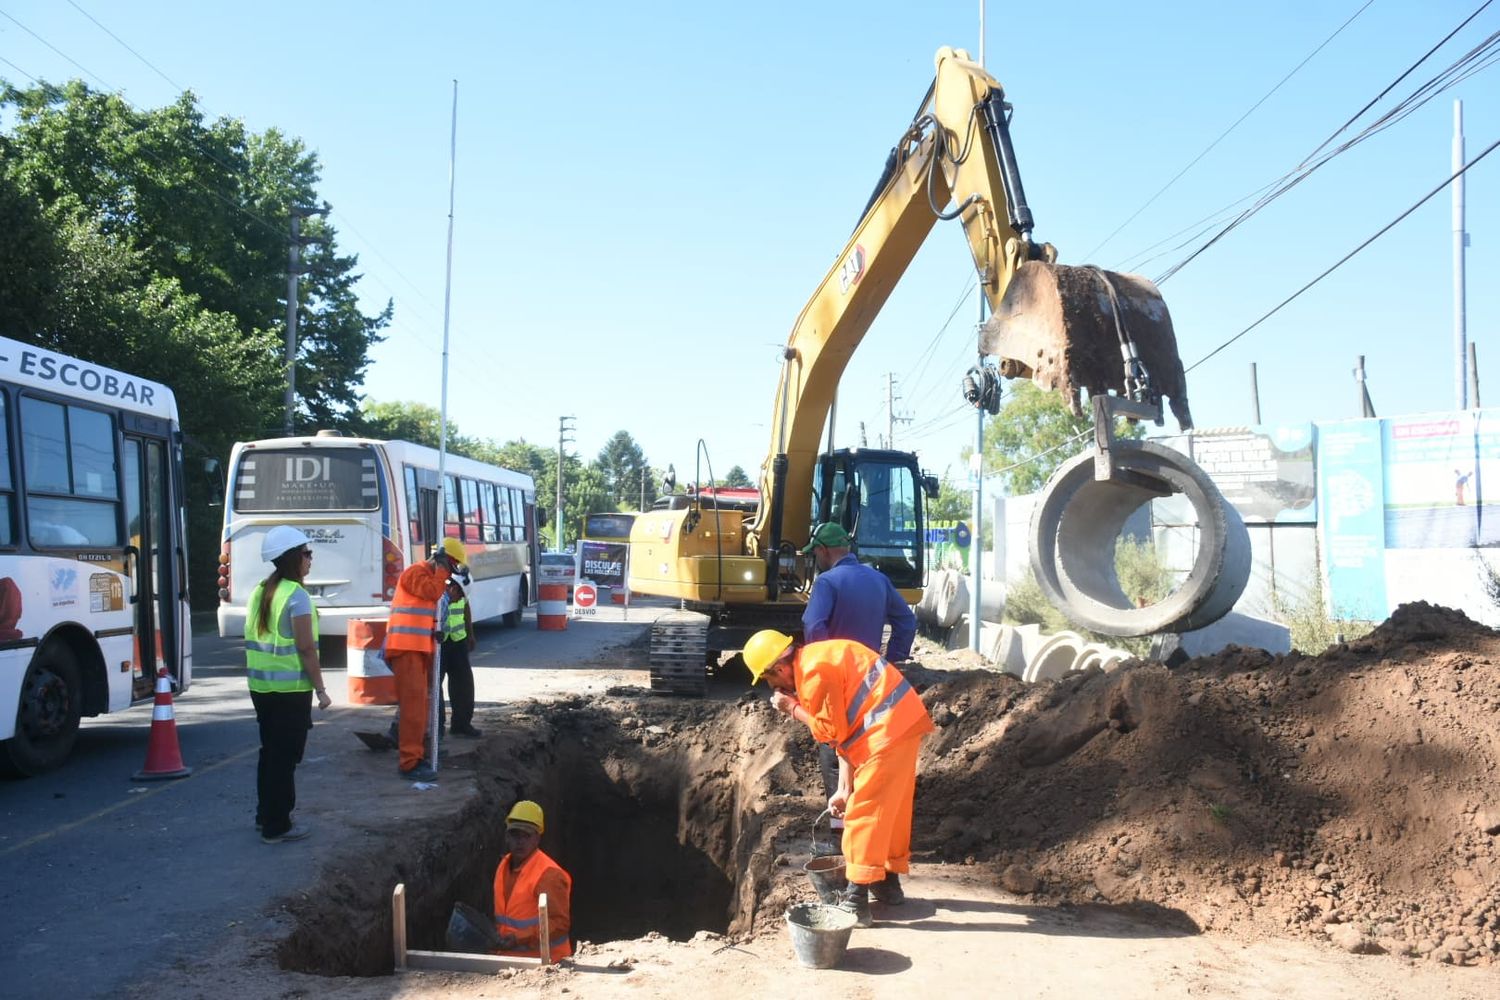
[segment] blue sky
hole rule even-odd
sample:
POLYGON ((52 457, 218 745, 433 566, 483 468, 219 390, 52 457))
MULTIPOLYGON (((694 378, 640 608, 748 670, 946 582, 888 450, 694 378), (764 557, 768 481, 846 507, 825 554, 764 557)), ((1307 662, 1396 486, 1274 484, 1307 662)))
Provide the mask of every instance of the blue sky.
MULTIPOLYGON (((455 4, 0 0, 0 76, 83 79, 152 108, 191 87, 207 113, 297 135, 318 153, 342 249, 359 255, 369 309, 395 299, 395 321, 367 376, 370 399, 439 402, 452 79, 459 82, 457 185, 448 413, 465 434, 555 446, 559 415, 575 416, 574 451, 589 459, 620 428, 632 432, 654 464, 690 479, 700 438, 717 476, 737 463, 754 475, 767 449, 779 351, 798 312, 842 247, 886 157, 925 93, 939 45, 979 49, 979 2, 811 3, 455 4), (85 17, 82 8, 151 63, 147 65, 85 17)), ((1014 105, 1012 131, 1039 238, 1056 244, 1062 261, 1161 273, 1183 250, 1140 264, 1158 243, 1286 173, 1480 4, 1481 0, 1116 4, 1077 0, 1071 4, 988 4, 986 62, 1014 105), (1135 212, 1362 7, 1358 17, 1152 204, 1135 212)), ((1354 358, 1365 354, 1372 397, 1382 416, 1453 407, 1452 211, 1445 191, 1350 263, 1189 376, 1189 397, 1200 428, 1250 422, 1249 363, 1257 362, 1263 419, 1279 422, 1357 416, 1354 358)), ((1251 323, 1439 184, 1450 172, 1453 99, 1463 99, 1470 158, 1500 137, 1500 70, 1487 68, 1324 167, 1162 285, 1189 364, 1251 323)), ((964 290, 973 267, 956 224, 939 224, 849 365, 840 390, 838 444, 875 443, 887 432, 886 376, 895 377, 895 445, 918 451, 931 471, 960 477, 976 420, 959 406, 958 379, 974 359, 977 306, 964 290)), ((1468 324, 1487 398, 1500 401, 1500 281, 1500 150, 1468 173, 1468 324)), ((1500 4, 1488 9, 1362 119, 1362 124, 1500 28, 1500 4)))

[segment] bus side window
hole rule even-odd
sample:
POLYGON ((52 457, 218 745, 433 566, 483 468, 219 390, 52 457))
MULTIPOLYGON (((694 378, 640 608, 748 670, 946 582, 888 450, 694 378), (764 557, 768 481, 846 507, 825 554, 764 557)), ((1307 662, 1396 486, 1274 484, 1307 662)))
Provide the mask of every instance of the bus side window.
POLYGON ((480 518, 478 494, 478 484, 474 479, 465 478, 460 481, 462 500, 463 522, 462 539, 468 542, 479 542, 481 538, 480 518))
POLYGON ((480 494, 480 502, 479 507, 481 526, 481 540, 486 543, 493 543, 499 540, 496 520, 495 485, 489 482, 483 482, 479 484, 480 494))
POLYGON ((421 528, 419 495, 416 480, 416 470, 410 465, 403 466, 407 511, 409 541, 413 543, 420 543, 424 541, 421 528))
POLYGON ((9 448, 9 433, 10 415, 9 398, 0 393, 0 546, 9 547, 15 545, 14 508, 14 490, 9 448))

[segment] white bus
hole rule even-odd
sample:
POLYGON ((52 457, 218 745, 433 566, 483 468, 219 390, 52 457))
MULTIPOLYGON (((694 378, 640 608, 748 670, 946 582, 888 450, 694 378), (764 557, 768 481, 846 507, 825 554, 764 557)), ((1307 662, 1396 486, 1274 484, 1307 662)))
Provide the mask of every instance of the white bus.
MULTIPOLYGON (((385 618, 402 569, 429 556, 438 530, 438 451, 408 442, 355 438, 324 430, 316 435, 236 443, 231 455, 219 571, 219 632, 224 637, 243 636, 246 598, 271 568, 261 560, 261 539, 270 528, 281 523, 297 527, 312 538, 314 557, 305 585, 318 609, 322 636, 345 636, 351 619, 385 618)), ((461 539, 468 551, 472 580, 468 599, 474 621, 498 618, 510 627, 518 624, 529 599, 536 548, 534 482, 529 475, 449 454, 444 463, 443 534, 461 539)))
POLYGON ((117 711, 153 698, 157 671, 164 667, 182 692, 191 681, 191 645, 180 424, 173 392, 162 384, 0 337, 0 771, 30 776, 60 766, 74 745, 81 717, 117 711))

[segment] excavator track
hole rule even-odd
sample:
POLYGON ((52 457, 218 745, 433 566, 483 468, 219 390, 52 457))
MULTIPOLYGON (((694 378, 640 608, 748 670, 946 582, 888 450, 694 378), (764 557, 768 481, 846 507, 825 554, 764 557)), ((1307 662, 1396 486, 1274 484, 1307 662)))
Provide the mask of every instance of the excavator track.
POLYGON ((686 611, 674 611, 663 615, 653 623, 650 638, 649 663, 651 690, 656 693, 703 697, 706 692, 707 676, 706 663, 710 617, 701 613, 686 611))

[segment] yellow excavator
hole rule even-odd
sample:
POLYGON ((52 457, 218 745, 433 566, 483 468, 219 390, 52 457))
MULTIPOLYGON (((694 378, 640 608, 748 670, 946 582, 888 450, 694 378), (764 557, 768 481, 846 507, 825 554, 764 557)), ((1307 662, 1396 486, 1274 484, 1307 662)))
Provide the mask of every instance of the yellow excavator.
POLYGON ((937 495, 937 480, 921 471, 915 455, 882 449, 820 449, 841 375, 854 351, 927 236, 939 221, 959 222, 993 316, 980 331, 979 353, 998 358, 998 368, 978 367, 964 381, 967 401, 992 412, 998 408, 998 375, 1025 378, 1065 396, 1077 414, 1088 400, 1096 424, 1096 449, 1060 469, 1043 495, 1033 527, 1032 564, 1046 595, 1075 621, 1112 634, 1135 635, 1197 627, 1225 614, 1248 578, 1249 548, 1242 524, 1200 470, 1184 457, 1149 442, 1115 440, 1111 431, 1119 417, 1160 423, 1164 398, 1184 428, 1191 426, 1183 369, 1167 309, 1154 285, 1139 277, 1057 264, 1054 247, 1032 241, 1033 226, 1009 132, 1010 106, 1000 85, 964 51, 944 47, 937 52, 935 79, 917 114, 898 140, 853 235, 798 317, 783 351, 769 454, 761 469, 759 499, 751 510, 720 503, 707 490, 672 497, 670 505, 637 517, 630 536, 629 587, 634 592, 680 599, 681 610, 664 615, 652 629, 651 680, 654 691, 701 695, 708 668, 762 627, 798 632, 813 574, 812 558, 798 554, 817 522, 839 521, 852 533, 858 558, 886 573, 910 604, 920 601, 924 579, 924 503, 937 495), (1114 539, 1133 510, 1152 498, 1184 492, 1207 526, 1187 582, 1159 606, 1137 609, 1120 590, 1112 565, 1114 539))

